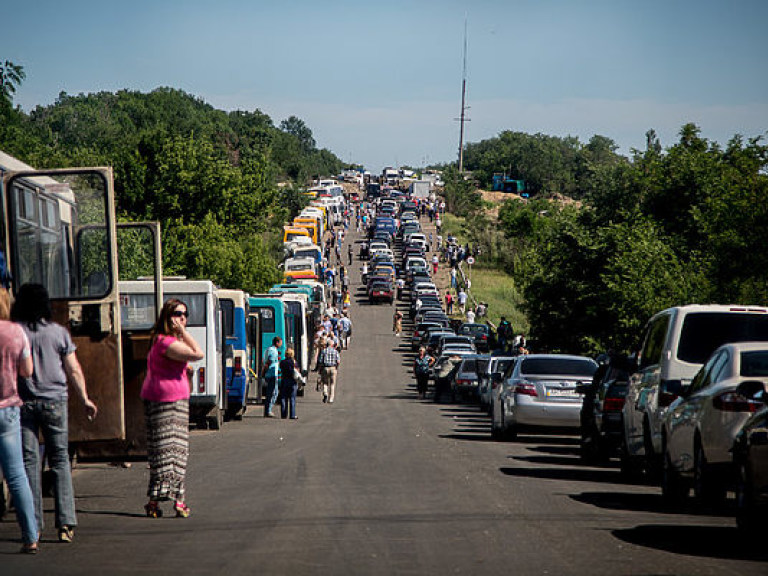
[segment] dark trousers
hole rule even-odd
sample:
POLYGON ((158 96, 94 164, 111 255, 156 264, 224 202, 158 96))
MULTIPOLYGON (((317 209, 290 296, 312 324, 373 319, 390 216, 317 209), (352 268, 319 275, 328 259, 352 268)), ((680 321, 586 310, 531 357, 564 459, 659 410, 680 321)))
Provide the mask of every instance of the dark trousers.
POLYGON ((287 418, 290 412, 290 418, 296 418, 296 401, 298 386, 295 382, 288 382, 286 383, 281 383, 280 386, 281 419, 287 418))

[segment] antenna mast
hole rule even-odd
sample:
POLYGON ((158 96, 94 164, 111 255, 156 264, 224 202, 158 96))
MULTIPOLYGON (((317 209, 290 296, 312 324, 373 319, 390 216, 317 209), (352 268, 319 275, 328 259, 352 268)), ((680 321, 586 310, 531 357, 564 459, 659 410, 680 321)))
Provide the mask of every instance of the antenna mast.
POLYGON ((463 172, 463 150, 464 128, 464 123, 471 120, 465 117, 465 112, 470 108, 465 105, 466 84, 467 54, 467 19, 465 15, 464 38, 462 86, 461 111, 460 118, 454 119, 460 122, 459 156, 458 168, 460 174, 463 172))

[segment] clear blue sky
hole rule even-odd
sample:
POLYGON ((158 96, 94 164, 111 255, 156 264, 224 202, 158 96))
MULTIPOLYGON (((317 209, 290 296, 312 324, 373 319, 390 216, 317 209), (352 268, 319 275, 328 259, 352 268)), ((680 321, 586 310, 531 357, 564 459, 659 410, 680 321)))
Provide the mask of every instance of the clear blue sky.
POLYGON ((135 0, 131 2, 72 0, 67 2, 28 0, 3 8, 0 57, 24 66, 27 76, 14 101, 27 111, 53 102, 61 91, 73 94, 126 89, 149 91, 160 86, 178 87, 221 109, 261 109, 277 123, 294 114, 309 124, 320 147, 327 147, 343 159, 377 170, 386 165, 417 165, 456 159, 458 144, 464 20, 468 21, 467 141, 480 141, 506 129, 562 136, 575 135, 584 143, 595 133, 614 138, 623 153, 645 146, 645 131, 654 127, 665 147, 673 144, 683 123, 696 122, 706 138, 725 144, 736 132, 750 138, 768 132, 768 0, 544 0, 402 1, 234 0, 204 1, 135 0))

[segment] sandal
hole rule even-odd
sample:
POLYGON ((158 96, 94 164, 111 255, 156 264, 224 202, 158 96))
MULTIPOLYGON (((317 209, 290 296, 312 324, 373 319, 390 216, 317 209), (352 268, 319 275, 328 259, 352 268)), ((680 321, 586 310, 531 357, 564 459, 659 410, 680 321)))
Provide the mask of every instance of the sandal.
POLYGON ((147 517, 155 518, 159 518, 163 515, 162 511, 159 507, 158 501, 151 501, 144 506, 147 517))
POLYGON ((189 507, 184 503, 180 501, 176 501, 174 504, 174 508, 177 517, 186 518, 190 516, 191 511, 189 507))
POLYGON ((72 543, 74 536, 74 527, 70 526, 64 526, 58 530, 58 537, 59 541, 67 543, 72 543))
POLYGON ((30 543, 24 543, 19 553, 30 554, 37 554, 39 551, 39 547, 37 542, 30 543))

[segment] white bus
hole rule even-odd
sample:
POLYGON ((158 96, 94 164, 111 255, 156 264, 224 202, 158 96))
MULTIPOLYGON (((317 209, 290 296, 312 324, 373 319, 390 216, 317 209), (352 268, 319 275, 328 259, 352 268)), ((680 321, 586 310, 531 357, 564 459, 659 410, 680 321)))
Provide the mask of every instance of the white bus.
MULTIPOLYGON (((201 347, 205 355, 202 360, 188 363, 191 390, 190 401, 190 420, 201 426, 217 430, 221 428, 227 405, 227 396, 224 381, 224 370, 220 305, 214 284, 208 280, 193 280, 166 278, 163 282, 164 302, 175 297, 186 304, 189 314, 187 328, 190 334, 201 347)), ((151 281, 141 279, 133 281, 119 281, 119 294, 121 323, 124 333, 133 329, 142 330, 153 325, 157 317, 154 301, 154 289, 151 281)))

